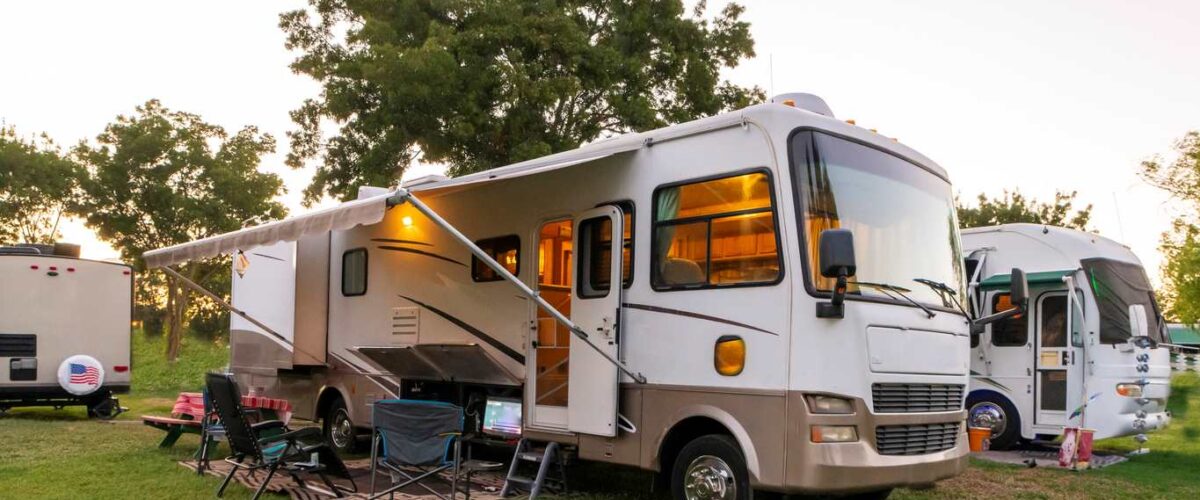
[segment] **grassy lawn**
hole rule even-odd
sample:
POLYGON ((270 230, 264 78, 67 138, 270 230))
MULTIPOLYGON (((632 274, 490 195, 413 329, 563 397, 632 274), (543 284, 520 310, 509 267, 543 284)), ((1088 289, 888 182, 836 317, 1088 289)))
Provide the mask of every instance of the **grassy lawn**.
MULTIPOLYGON (((122 395, 121 402, 131 410, 111 423, 85 419, 83 409, 16 409, 0 419, 0 498, 213 498, 219 480, 210 476, 200 477, 175 464, 191 455, 198 446, 198 436, 186 434, 172 450, 156 448, 164 433, 140 424, 140 414, 168 414, 177 391, 199 389, 204 371, 224 367, 228 351, 224 345, 188 338, 181 361, 171 367, 162 361, 163 340, 135 334, 134 395, 122 395)), ((898 490, 892 498, 911 499, 998 496, 1006 498, 1200 498, 1200 378, 1195 373, 1175 376, 1171 408, 1176 418, 1168 430, 1151 435, 1151 453, 1105 469, 1078 473, 1010 466, 974 461, 965 474, 924 490, 898 490)), ((650 483, 648 474, 585 464, 572 472, 577 498, 600 498, 608 500, 646 496, 650 483)), ((1097 450, 1124 452, 1135 448, 1131 438, 1097 442, 1097 450)), ((227 498, 248 498, 252 492, 234 483, 227 492, 227 498)))

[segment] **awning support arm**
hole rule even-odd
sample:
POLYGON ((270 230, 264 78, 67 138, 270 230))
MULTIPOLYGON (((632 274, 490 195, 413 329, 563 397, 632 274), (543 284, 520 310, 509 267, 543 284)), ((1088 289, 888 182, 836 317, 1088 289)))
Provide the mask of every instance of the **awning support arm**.
MULTIPOLYGON (((164 266, 159 268, 165 273, 178 280, 185 286, 211 299, 214 303, 227 310, 231 313, 239 316, 265 331, 277 339, 284 339, 284 337, 274 330, 246 313, 227 302, 222 298, 187 278, 168 266, 164 266)), ((314 356, 310 353, 304 352, 315 359, 321 359, 321 357, 314 356)), ((292 345, 293 350, 298 347, 292 345)))
POLYGON ((526 285, 447 221, 407 190, 399 187, 394 195, 386 199, 389 207, 408 203, 448 233, 457 241, 469 249, 473 255, 504 279, 512 284, 526 297, 532 300, 558 322, 566 327, 576 336, 624 373, 640 384, 648 382, 642 374, 634 372, 622 362, 601 349, 590 341, 586 333, 544 299, 535 291, 526 285))

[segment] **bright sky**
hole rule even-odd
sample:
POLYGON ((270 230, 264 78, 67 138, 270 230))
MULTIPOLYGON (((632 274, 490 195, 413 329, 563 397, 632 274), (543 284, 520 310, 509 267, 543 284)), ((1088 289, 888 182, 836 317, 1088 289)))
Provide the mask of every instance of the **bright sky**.
MULTIPOLYGON (((1078 190, 1080 202, 1094 204, 1093 224, 1101 233, 1131 246, 1157 277, 1159 235, 1169 227, 1171 209, 1166 197, 1136 178, 1138 162, 1154 153, 1168 153, 1174 140, 1189 129, 1200 129, 1200 29, 1200 2, 1182 0, 1151 3, 1115 0, 969 2, 953 1, 758 1, 744 1, 759 55, 728 74, 737 83, 758 85, 772 93, 803 91, 823 96, 837 115, 901 140, 941 163, 965 198, 1015 187, 1042 200, 1051 198, 1055 189, 1078 190)), ((0 8, 0 120, 27 134, 45 131, 65 146, 96 136, 113 118, 152 97, 171 108, 195 113, 232 131, 253 123, 279 140, 278 154, 265 158, 263 169, 282 174, 290 191, 284 201, 295 211, 312 171, 293 171, 282 164, 290 122, 287 112, 320 90, 311 80, 291 74, 276 15, 301 5, 303 1, 113 2, 46 0, 35 2, 4 2, 0 8)), ((83 243, 85 257, 106 258, 117 255, 77 223, 66 228, 66 239, 83 243)), ((409 173, 420 176, 437 168, 428 166, 409 173)), ((725 2, 712 0, 709 12, 716 12, 725 2)))

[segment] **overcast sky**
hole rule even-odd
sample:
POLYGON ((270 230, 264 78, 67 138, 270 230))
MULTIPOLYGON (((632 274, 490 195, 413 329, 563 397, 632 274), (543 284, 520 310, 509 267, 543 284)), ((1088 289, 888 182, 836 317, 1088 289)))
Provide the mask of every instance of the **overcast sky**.
MULTIPOLYGON (((1154 153, 1169 153, 1173 141, 1189 129, 1200 129, 1200 1, 1143 2, 1114 0, 970 2, 962 1, 757 1, 744 1, 759 56, 728 73, 736 83, 758 85, 772 93, 800 91, 821 95, 837 114, 915 147, 945 167, 964 198, 1014 187, 1045 200, 1057 189, 1078 190, 1080 202, 1094 204, 1093 226, 1103 234, 1131 246, 1157 277, 1159 235, 1169 227, 1171 208, 1166 197, 1136 177, 1138 162, 1154 153)), ((282 174, 290 191, 284 200, 295 212, 311 172, 283 167, 290 110, 320 90, 311 80, 291 74, 277 14, 304 4, 296 1, 114 2, 43 0, 36 2, 3 2, 0 12, 0 120, 24 133, 47 132, 63 146, 94 137, 116 116, 153 97, 171 108, 192 112, 231 131, 252 123, 278 138, 278 153, 265 159, 263 169, 282 174)), ((117 255, 76 223, 66 229, 67 239, 83 242, 85 257, 106 258, 117 255)), ((713 0, 709 12, 716 12, 725 2, 713 0)))

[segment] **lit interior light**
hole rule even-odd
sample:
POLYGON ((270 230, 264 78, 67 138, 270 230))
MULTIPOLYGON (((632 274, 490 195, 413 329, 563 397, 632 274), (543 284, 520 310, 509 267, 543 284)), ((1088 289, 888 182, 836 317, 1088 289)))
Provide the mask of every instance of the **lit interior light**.
POLYGON ((412 216, 403 216, 401 220, 402 225, 405 227, 410 227, 413 225, 413 221, 411 217, 412 216))

